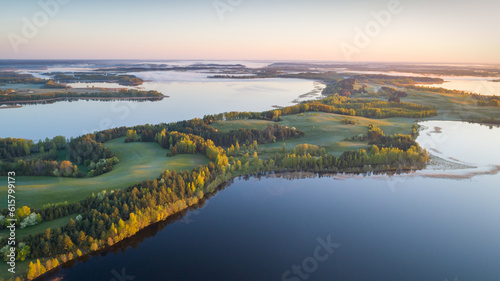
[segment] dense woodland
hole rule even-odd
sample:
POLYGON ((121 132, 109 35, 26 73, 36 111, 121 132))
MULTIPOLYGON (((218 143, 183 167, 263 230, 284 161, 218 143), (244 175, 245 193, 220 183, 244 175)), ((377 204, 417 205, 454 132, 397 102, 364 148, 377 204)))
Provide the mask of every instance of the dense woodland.
POLYGON ((87 135, 74 139, 69 142, 69 159, 73 162, 79 165, 85 165, 89 171, 89 176, 96 176, 111 171, 114 165, 118 163, 118 159, 110 149, 103 146, 101 142, 96 141, 95 134, 87 134, 87 135))
POLYGON ((6 176, 9 171, 15 171, 20 174, 26 176, 49 176, 72 177, 83 177, 84 175, 79 171, 78 167, 71 162, 66 160, 58 161, 59 155, 58 150, 64 150, 68 148, 67 140, 63 136, 58 136, 52 139, 41 140, 36 143, 30 140, 8 138, 4 139, 0 139, 0 176, 6 176))
POLYGON ((44 89, 65 89, 72 88, 66 85, 57 83, 52 80, 48 80, 42 87, 44 89))
POLYGON ((18 138, 0 138, 0 160, 4 159, 11 160, 16 157, 23 157, 28 156, 32 154, 47 151, 54 149, 59 150, 66 149, 68 146, 66 138, 62 136, 57 136, 52 139, 46 138, 44 141, 40 140, 37 142, 30 140, 18 138))
POLYGON ((115 83, 126 86, 137 86, 142 84, 143 80, 133 75, 118 75, 103 73, 74 73, 71 75, 63 73, 47 73, 47 75, 51 75, 53 79, 61 83, 87 82, 89 83, 96 82, 100 82, 115 83))
POLYGON ((5 102, 20 101, 18 102, 27 101, 34 101, 32 102, 41 101, 58 99, 91 98, 146 98, 159 99, 165 97, 160 92, 154 91, 141 91, 132 89, 130 90, 123 89, 115 92, 90 92, 84 93, 62 92, 53 93, 35 94, 24 94, 12 93, 5 95, 0 95, 0 103, 5 102))
POLYGON ((364 75, 355 76, 357 80, 364 83, 374 83, 384 85, 407 86, 411 86, 417 84, 440 84, 444 83, 444 80, 440 78, 422 77, 416 77, 394 76, 378 74, 362 74, 364 75))
POLYGON ((280 121, 282 116, 301 113, 311 111, 316 111, 346 115, 380 119, 385 118, 397 117, 418 118, 432 117, 437 115, 436 111, 433 107, 401 102, 390 102, 377 99, 359 98, 353 98, 343 97, 335 95, 324 99, 306 102, 296 105, 264 112, 228 112, 215 115, 209 115, 204 117, 205 122, 210 122, 222 120, 233 120, 256 119, 275 121, 280 121))
MULTIPOLYGON (((422 84, 426 83, 433 84, 439 84, 444 82, 441 78, 418 77, 405 77, 381 75, 359 75, 357 76, 345 79, 338 79, 335 81, 327 83, 327 85, 323 91, 322 94, 326 96, 331 96, 337 94, 341 96, 348 96, 367 93, 367 83, 372 83, 386 85, 392 85, 400 87, 414 86, 416 84, 422 84), (357 86, 358 82, 362 86, 357 86)), ((394 97, 404 97, 389 91, 394 88, 386 87, 382 87, 384 91, 388 91, 394 97)))
POLYGON ((71 162, 66 160, 58 162, 59 161, 38 159, 36 160, 19 160, 15 162, 4 162, 0 163, 0 176, 7 176, 9 171, 15 171, 21 175, 26 176, 45 176, 68 177, 84 177, 84 174, 79 171, 78 167, 71 162))
POLYGON ((479 96, 477 97, 474 98, 477 100, 477 105, 480 106, 481 106, 500 107, 500 96, 479 96))
POLYGON ((14 72, 0 72, 0 83, 3 84, 44 84, 47 82, 45 79, 37 78, 30 74, 21 74, 14 72))
POLYGON ((366 86, 365 86, 358 90, 355 90, 355 86, 357 82, 358 81, 354 78, 349 78, 347 79, 339 80, 333 83, 327 84, 327 86, 323 89, 322 94, 326 96, 338 95, 343 96, 349 96, 354 95, 360 93, 366 93, 366 86))

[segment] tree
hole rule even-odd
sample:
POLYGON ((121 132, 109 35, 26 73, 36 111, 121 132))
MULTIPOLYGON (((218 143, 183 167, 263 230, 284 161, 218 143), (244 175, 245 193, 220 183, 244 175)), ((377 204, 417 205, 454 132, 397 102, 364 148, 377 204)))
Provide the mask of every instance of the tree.
POLYGON ((125 142, 127 143, 130 142, 136 142, 138 139, 137 131, 135 130, 127 130, 125 142))
POLYGON ((70 237, 66 235, 64 235, 64 240, 63 244, 64 250, 69 251, 67 252, 71 252, 75 246, 70 237))
POLYGON ((399 103, 400 101, 400 97, 396 96, 393 96, 389 98, 388 101, 390 102, 394 102, 399 103))
POLYGON ((378 127, 370 124, 369 127, 368 138, 373 141, 385 136, 382 130, 378 127))

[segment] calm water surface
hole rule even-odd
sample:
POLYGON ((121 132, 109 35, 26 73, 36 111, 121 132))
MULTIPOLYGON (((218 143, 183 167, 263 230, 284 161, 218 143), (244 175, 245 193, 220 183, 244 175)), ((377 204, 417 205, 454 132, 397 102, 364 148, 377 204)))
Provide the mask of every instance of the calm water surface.
MULTIPOLYGON (((103 102, 97 101, 84 101, 60 102, 44 105, 27 105, 20 108, 0 109, 0 137, 17 137, 33 139, 37 139, 62 135, 67 137, 76 136, 100 130, 122 126, 129 126, 185 120, 228 111, 263 111, 272 109, 274 105, 285 106, 292 105, 294 100, 304 94, 314 92, 306 98, 311 99, 319 96, 323 85, 312 81, 295 79, 274 79, 236 80, 206 79, 207 74, 193 73, 180 73, 164 72, 159 74, 151 73, 143 74, 151 80, 142 85, 143 89, 159 91, 171 97, 156 102, 112 101, 103 102)), ((84 87, 95 85, 100 87, 107 83, 79 84, 84 87)))
POLYGON ((417 140, 420 145, 428 150, 435 155, 448 160, 468 163, 481 166, 490 165, 500 165, 500 146, 497 145, 500 138, 500 128, 498 127, 473 124, 465 122, 443 121, 429 121, 427 122, 421 122, 422 130, 417 140))
MULTIPOLYGON (((464 180, 447 178, 367 176, 317 177, 290 180, 282 178, 239 179, 206 201, 203 206, 151 227, 106 252, 76 263, 44 279, 47 280, 111 280, 124 272, 138 280, 392 280, 500 280, 500 190, 498 186, 500 174, 475 176, 464 180), (321 245, 332 243, 329 253, 321 245)), ((429 139, 434 139, 433 147, 445 156, 483 165, 500 164, 498 149, 487 147, 484 138, 494 138, 500 129, 462 123, 461 122, 424 122, 426 128, 420 138, 424 146, 431 146, 429 139), (436 134, 449 137, 437 141, 436 134), (489 153, 484 159, 474 154, 489 153)))
MULTIPOLYGON (((205 204, 205 208, 193 211, 166 226, 156 226, 121 244, 111 252, 89 258, 86 262, 78 262, 71 268, 62 270, 47 280, 110 280, 114 278, 113 269, 120 273, 123 268, 128 275, 136 276, 136 280, 303 280, 290 278, 295 274, 290 274, 284 279, 282 275, 294 265, 307 267, 301 271, 309 276, 308 280, 452 280, 457 277, 461 280, 497 280, 500 276, 500 208, 498 202, 500 191, 495 183, 499 180, 498 176, 481 176, 470 182, 418 178, 408 179, 393 192, 385 180, 372 178, 339 180, 328 178, 297 179, 292 181, 274 178, 238 180, 205 204), (329 236, 332 243, 341 244, 323 261, 309 261, 322 238, 326 243, 329 236)), ((320 251, 323 257, 327 251, 320 251)))
POLYGON ((491 82, 490 79, 484 78, 457 77, 443 77, 446 82, 442 84, 422 85, 420 86, 439 88, 444 88, 450 90, 458 90, 472 93, 476 93, 481 95, 494 96, 492 95, 500 96, 500 82, 491 82))

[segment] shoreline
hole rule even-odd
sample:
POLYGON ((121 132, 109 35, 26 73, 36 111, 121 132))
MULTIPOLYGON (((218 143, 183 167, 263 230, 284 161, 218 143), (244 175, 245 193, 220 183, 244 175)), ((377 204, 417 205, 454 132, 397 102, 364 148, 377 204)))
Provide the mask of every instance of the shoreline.
POLYGON ((97 97, 99 96, 93 97, 79 97, 75 96, 63 97, 50 98, 48 99, 32 100, 10 101, 0 102, 0 105, 10 105, 12 106, 0 107, 1 108, 14 108, 21 107, 25 104, 32 104, 49 103, 62 101, 69 100, 150 100, 152 101, 157 100, 161 100, 164 98, 169 98, 170 96, 164 95, 160 97, 97 97))
MULTIPOLYGON (((174 208, 174 212, 163 219, 149 224, 137 230, 134 234, 117 241, 110 245, 109 244, 94 251, 83 252, 82 255, 74 257, 73 258, 61 263, 57 266, 32 279, 33 281, 42 280, 46 280, 42 278, 50 277, 52 273, 57 273, 61 268, 72 267, 77 261, 85 260, 89 257, 107 252, 117 247, 122 243, 130 239, 132 239, 143 231, 147 231, 147 229, 159 224, 166 223, 177 218, 182 218, 183 214, 192 208, 196 208, 197 205, 203 205, 205 201, 216 195, 218 192, 223 190, 237 178, 254 177, 283 177, 287 175, 292 177, 297 174, 315 176, 328 176, 334 178, 334 176, 345 175, 355 176, 358 174, 363 172, 340 172, 324 172, 300 171, 283 171, 277 170, 277 171, 253 173, 243 174, 245 173, 238 173, 227 178, 218 184, 216 180, 207 184, 201 198, 195 197, 191 200, 175 202, 169 207, 174 208), (182 202, 180 207, 178 202, 182 202)), ((387 169, 384 173, 396 173, 396 169, 387 169)), ((43 264, 47 261, 44 259, 39 259, 43 264)), ((412 171, 409 169, 399 170, 397 171, 412 171)), ((383 173, 383 171, 381 170, 376 173, 383 173)), ((47 259, 53 259, 54 257, 50 257, 47 259)), ((371 171, 363 171, 366 173, 371 171)))
MULTIPOLYGON (((330 177, 333 179, 344 179, 348 177, 358 177, 362 174, 371 173, 375 176, 394 175, 399 175, 403 173, 419 176, 424 178, 429 177, 440 177, 442 174, 416 174, 413 172, 426 171, 423 169, 398 169, 392 168, 386 169, 367 171, 359 171, 317 172, 302 170, 304 171, 280 171, 280 170, 269 172, 231 175, 230 177, 217 184, 217 180, 208 184, 202 198, 196 197, 185 202, 180 207, 177 203, 171 204, 173 208, 177 207, 174 213, 170 214, 165 218, 147 225, 142 228, 137 230, 137 232, 114 243, 100 248, 94 251, 84 252, 82 255, 66 261, 31 280, 38 280, 49 277, 53 274, 59 272, 60 268, 71 267, 77 262, 88 259, 89 257, 103 254, 115 249, 128 240, 132 239, 143 231, 161 224, 168 224, 175 221, 183 216, 187 211, 200 205, 201 206, 209 199, 230 185, 235 179, 249 177, 254 177, 258 178, 263 177, 291 179, 314 177, 330 177)), ((480 172, 473 172, 472 175, 495 174, 500 172, 500 165, 495 167, 492 171, 480 172)), ((467 169, 468 165, 462 165, 448 161, 437 156, 436 158, 442 160, 441 164, 447 162, 456 164, 455 169, 467 169)), ((455 179, 468 178, 469 174, 460 177, 460 175, 444 174, 442 175, 452 178, 459 177, 455 179)), ((46 260, 40 260, 42 263, 46 260)))
MULTIPOLYGON (((169 206, 174 212, 163 219, 149 224, 139 229, 133 234, 122 239, 93 251, 83 252, 83 254, 61 263, 56 267, 49 270, 31 280, 41 280, 38 278, 45 278, 65 267, 72 266, 75 262, 87 259, 91 256, 98 255, 111 250, 142 232, 156 225, 167 223, 173 219, 181 218, 186 211, 201 204, 223 190, 237 178, 254 177, 258 178, 263 177, 292 179, 312 177, 330 177, 333 179, 343 179, 351 177, 358 177, 368 173, 371 176, 390 176, 406 174, 410 176, 416 176, 424 178, 444 178, 460 180, 461 179, 469 179, 475 176, 486 175, 494 175, 500 173, 500 165, 494 166, 489 171, 473 171, 463 174, 441 173, 424 173, 427 171, 436 171, 477 169, 479 167, 450 161, 431 154, 429 163, 423 168, 419 168, 371 167, 367 169, 363 167, 354 169, 350 168, 336 171, 322 171, 322 172, 302 170, 283 170, 279 169, 267 172, 237 173, 225 178, 221 181, 217 180, 207 184, 203 191, 203 195, 200 199, 196 196, 190 200, 174 203, 169 206)), ((40 259, 41 262, 45 262, 45 259, 40 259)))
POLYGON ((21 105, 11 105, 7 106, 0 106, 0 109, 4 109, 15 108, 20 108, 23 106, 21 105))

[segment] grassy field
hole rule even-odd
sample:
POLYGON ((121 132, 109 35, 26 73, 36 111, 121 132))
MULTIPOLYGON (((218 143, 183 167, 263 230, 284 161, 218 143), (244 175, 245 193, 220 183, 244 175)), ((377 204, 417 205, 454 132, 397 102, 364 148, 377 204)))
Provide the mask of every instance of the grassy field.
MULTIPOLYGON (((179 155, 172 157, 165 157, 168 151, 161 148, 157 143, 124 143, 124 138, 120 138, 105 143, 105 146, 110 148, 118 157, 120 161, 111 172, 92 178, 68 178, 46 177, 16 177, 16 190, 17 206, 27 205, 33 208, 41 208, 44 204, 62 202, 66 201, 71 202, 80 201, 94 193, 104 190, 122 189, 141 181, 158 177, 164 170, 184 170, 203 165, 209 162, 205 156, 197 154, 195 155, 179 155)), ((6 194, 6 184, 0 184, 0 192, 6 194)), ((0 201, 0 208, 6 208, 6 200, 0 201)), ((7 183, 6 177, 0 177, 0 182, 7 183)))
MULTIPOLYGON (((369 124, 373 124, 382 128, 386 134, 392 134, 399 133, 410 134, 412 125, 415 120, 406 118, 394 118, 378 120, 360 117, 347 117, 356 120, 360 123, 353 125, 346 125, 341 121, 347 116, 341 115, 317 112, 302 113, 302 114, 283 116, 282 121, 277 124, 285 126, 294 127, 306 133, 305 137, 298 138, 285 141, 287 149, 292 149, 298 144, 306 143, 316 145, 323 147, 329 152, 335 155, 339 155, 344 151, 368 147, 367 142, 355 142, 345 141, 345 139, 358 135, 367 133, 369 124)), ((258 120, 235 120, 233 121, 221 121, 215 122, 211 125, 219 130, 226 131, 241 128, 253 129, 251 128, 262 129, 269 125, 275 122, 258 120)), ((259 149, 282 148, 283 142, 259 145, 259 149)))
MULTIPOLYGON (((358 125, 345 125, 341 122, 346 116, 326 113, 309 112, 296 115, 283 116, 280 125, 294 127, 305 132, 306 136, 302 138, 286 140, 286 149, 292 149, 295 145, 305 143, 322 146, 329 152, 338 156, 344 151, 367 147, 367 143, 345 141, 346 138, 366 133, 368 124, 376 125, 382 128, 386 135, 391 135, 397 133, 410 134, 412 124, 417 120, 408 118, 371 119, 360 117, 347 117, 359 121, 358 125)), ((437 109, 438 116, 418 120, 439 120, 466 121, 481 118, 488 119, 492 117, 500 120, 500 108, 490 107, 476 107, 476 101, 468 96, 442 93, 415 91, 409 91, 407 97, 401 99, 402 101, 425 105, 431 105, 437 109)), ((236 120, 232 121, 222 121, 214 122, 213 127, 223 131, 233 130, 238 128, 261 129, 274 122, 259 120, 236 120)), ((282 141, 272 144, 259 145, 259 149, 264 148, 263 154, 266 148, 280 148, 284 145, 282 141)))
MULTIPOLYGON (((54 229, 67 225, 70 221, 70 219, 75 219, 77 215, 78 214, 75 214, 53 220, 52 221, 44 222, 34 226, 22 229, 16 229, 16 238, 18 239, 22 239, 27 236, 31 234, 44 232, 45 230, 49 228, 54 229)), ((0 238, 6 237, 10 234, 8 229, 3 229, 5 230, 0 231, 0 238)))
POLYGON ((402 98, 402 101, 415 103, 423 105, 430 105, 436 108, 439 115, 429 119, 441 120, 464 121, 476 118, 484 118, 488 119, 491 117, 495 117, 496 119, 500 119, 500 108, 496 107, 480 107, 476 106, 476 100, 466 96, 451 94, 426 92, 416 91, 408 92, 408 97, 402 98))
MULTIPOLYGON (((139 143, 125 144, 122 137, 104 144, 113 150, 119 158, 120 162, 113 171, 97 177, 80 179, 47 177, 17 177, 17 191, 18 205, 28 205, 37 209, 45 204, 65 201, 74 202, 100 191, 127 187, 143 180, 157 177, 163 171, 167 169, 173 170, 188 169, 208 162, 205 156, 199 155, 180 155, 170 158, 165 157, 167 151, 162 149, 155 143, 139 143)), ((357 125, 345 125, 342 121, 346 116, 333 114, 313 112, 284 116, 279 125, 294 127, 305 132, 306 136, 301 138, 286 140, 286 149, 292 149, 295 145, 305 143, 317 145, 325 148, 328 152, 338 156, 344 151, 367 147, 367 142, 358 142, 346 141, 347 138, 362 134, 366 134, 368 125, 373 124, 382 128, 387 135, 398 133, 409 134, 411 130, 411 125, 417 120, 409 118, 393 118, 377 120, 360 117, 348 117, 359 121, 357 125)), ((419 92, 409 92, 408 97, 403 98, 403 101, 436 106, 439 116, 428 119, 449 120, 468 120, 472 118, 486 118, 493 117, 500 118, 500 108, 474 106, 474 101, 468 97, 450 94, 419 92)), ((219 130, 226 131, 241 128, 252 128, 261 129, 274 122, 257 120, 216 121, 213 126, 219 130)), ((259 145, 259 153, 265 157, 267 152, 276 148, 282 148, 283 142, 259 145)), ((60 161, 66 157, 65 152, 60 152, 60 161)), ((0 200, 0 208, 5 208, 6 202, 0 200)), ((0 188, 0 192, 5 192, 6 186, 4 183, 0 188)), ((6 182, 6 177, 0 177, 0 182, 6 182)))
POLYGON ((26 260, 22 262, 16 260, 16 273, 17 274, 13 275, 9 272, 8 271, 9 267, 6 262, 4 262, 0 263, 0 278, 3 278, 3 280, 13 280, 8 278, 14 278, 18 276, 23 280, 22 276, 26 276, 25 272, 28 272, 29 261, 27 260, 26 260))

